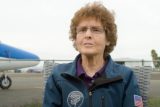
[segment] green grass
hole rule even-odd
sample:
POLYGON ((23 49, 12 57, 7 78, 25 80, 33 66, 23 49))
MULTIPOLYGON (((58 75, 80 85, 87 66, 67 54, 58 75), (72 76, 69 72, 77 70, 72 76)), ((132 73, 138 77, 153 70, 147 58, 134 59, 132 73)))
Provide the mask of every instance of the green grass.
POLYGON ((37 102, 34 102, 30 104, 26 104, 19 107, 42 107, 42 104, 37 102))
POLYGON ((150 98, 148 102, 148 107, 160 107, 160 98, 150 98))
MULTIPOLYGON (((42 107, 42 103, 37 101, 32 101, 34 102, 23 104, 25 105, 12 105, 12 107, 42 107)), ((7 106, 1 106, 4 107, 9 107, 7 106)))

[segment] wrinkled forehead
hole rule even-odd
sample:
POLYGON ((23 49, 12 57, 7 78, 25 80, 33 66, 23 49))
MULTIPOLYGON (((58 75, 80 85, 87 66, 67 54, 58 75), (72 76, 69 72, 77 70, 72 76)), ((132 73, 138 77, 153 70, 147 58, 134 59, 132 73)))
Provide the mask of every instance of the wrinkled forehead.
POLYGON ((102 25, 101 21, 97 18, 93 17, 85 17, 81 18, 77 24, 77 28, 79 26, 102 26, 102 25))

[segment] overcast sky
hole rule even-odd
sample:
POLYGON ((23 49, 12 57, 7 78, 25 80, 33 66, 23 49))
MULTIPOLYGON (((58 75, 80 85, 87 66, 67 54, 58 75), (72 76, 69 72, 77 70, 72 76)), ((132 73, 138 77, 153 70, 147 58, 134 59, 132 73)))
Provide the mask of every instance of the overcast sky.
MULTIPOLYGON (((18 48, 23 49, 36 54, 42 59, 73 59, 78 54, 72 46, 72 42, 69 39, 69 31, 70 21, 73 16, 75 11, 89 2, 93 2, 95 0, 0 0, 0 41, 3 43, 14 46, 18 48)), ((160 54, 160 2, 159 0, 103 0, 102 2, 106 7, 115 12, 115 17, 118 28, 118 41, 117 45, 111 55, 114 58, 129 58, 151 60, 151 55, 150 53, 151 49, 154 49, 160 54)))

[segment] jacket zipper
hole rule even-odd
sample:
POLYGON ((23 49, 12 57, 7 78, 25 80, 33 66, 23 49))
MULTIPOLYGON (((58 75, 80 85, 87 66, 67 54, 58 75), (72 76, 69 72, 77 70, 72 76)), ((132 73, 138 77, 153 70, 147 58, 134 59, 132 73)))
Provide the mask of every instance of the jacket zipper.
MULTIPOLYGON (((107 78, 96 79, 98 80, 94 82, 96 83, 90 87, 88 91, 89 93, 88 92, 89 96, 89 107, 93 107, 92 99, 93 91, 95 88, 104 84, 115 83, 113 82, 122 81, 123 80, 122 76, 118 76, 116 77, 107 79, 107 78)), ((66 78, 76 80, 80 82, 82 82, 81 79, 78 78, 67 73, 62 73, 61 75, 66 78)), ((102 107, 105 107, 105 98, 103 95, 101 98, 102 107)))
POLYGON ((93 107, 92 102, 92 91, 89 91, 88 95, 89 93, 89 107, 93 107))
POLYGON ((105 107, 105 96, 101 96, 101 107, 105 107))

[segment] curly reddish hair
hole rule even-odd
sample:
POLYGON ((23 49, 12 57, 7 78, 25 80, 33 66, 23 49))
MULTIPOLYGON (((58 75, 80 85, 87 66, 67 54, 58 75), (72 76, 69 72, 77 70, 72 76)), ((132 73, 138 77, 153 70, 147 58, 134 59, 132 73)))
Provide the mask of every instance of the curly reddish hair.
POLYGON ((76 29, 78 25, 81 21, 86 19, 89 18, 94 18, 99 21, 100 21, 105 31, 105 35, 107 39, 110 43, 110 45, 105 47, 104 54, 104 58, 109 55, 109 53, 113 51, 114 47, 115 45, 116 47, 117 39, 117 27, 115 23, 114 15, 103 5, 99 2, 95 2, 93 3, 89 3, 76 12, 73 17, 71 21, 70 30, 70 38, 73 42, 76 38, 76 34, 77 36, 76 29))

